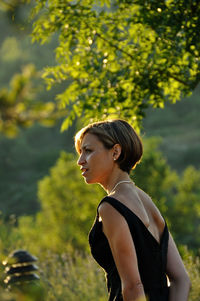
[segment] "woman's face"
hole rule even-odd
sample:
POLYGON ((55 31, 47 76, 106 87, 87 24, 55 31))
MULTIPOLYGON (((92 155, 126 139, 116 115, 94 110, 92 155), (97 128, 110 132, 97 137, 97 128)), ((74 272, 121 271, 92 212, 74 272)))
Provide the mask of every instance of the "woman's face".
POLYGON ((84 137, 81 144, 81 151, 80 156, 77 162, 77 164, 81 166, 82 175, 87 183, 97 183, 104 184, 108 182, 108 179, 112 173, 114 165, 114 156, 113 158, 114 153, 113 149, 108 150, 104 147, 103 143, 99 140, 97 136, 93 134, 87 133, 84 137))

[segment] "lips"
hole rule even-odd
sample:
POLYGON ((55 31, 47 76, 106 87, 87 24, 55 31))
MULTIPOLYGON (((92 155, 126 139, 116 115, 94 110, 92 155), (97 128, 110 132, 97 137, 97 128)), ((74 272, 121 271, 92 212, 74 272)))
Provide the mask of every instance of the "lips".
POLYGON ((81 168, 82 174, 83 177, 88 170, 87 168, 81 168))

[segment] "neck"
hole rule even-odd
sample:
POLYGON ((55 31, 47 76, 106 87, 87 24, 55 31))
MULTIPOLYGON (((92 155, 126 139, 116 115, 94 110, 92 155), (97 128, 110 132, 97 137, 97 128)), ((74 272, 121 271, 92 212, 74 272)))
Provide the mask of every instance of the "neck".
POLYGON ((106 194, 110 194, 116 184, 121 181, 131 181, 131 180, 128 173, 124 171, 118 169, 113 172, 106 178, 104 178, 104 181, 98 183, 102 186, 102 188, 108 193, 106 194))
POLYGON ((105 188, 104 189, 106 190, 107 194, 112 194, 115 189, 116 188, 117 188, 119 184, 120 186, 126 184, 124 183, 128 183, 132 182, 128 174, 124 172, 123 172, 119 174, 115 177, 113 176, 107 184, 105 188))

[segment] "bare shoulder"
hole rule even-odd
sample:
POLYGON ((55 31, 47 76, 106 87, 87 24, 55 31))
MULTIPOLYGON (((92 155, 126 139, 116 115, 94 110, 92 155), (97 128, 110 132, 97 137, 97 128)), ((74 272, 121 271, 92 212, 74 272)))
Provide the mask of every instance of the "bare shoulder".
POLYGON ((119 218, 121 215, 111 204, 107 202, 103 202, 99 207, 98 210, 99 214, 102 219, 106 219, 110 220, 114 219, 115 220, 117 216, 119 218))
POLYGON ((128 226, 125 219, 124 218, 111 204, 107 202, 103 202, 99 207, 98 212, 99 210, 99 215, 100 221, 102 221, 103 228, 103 232, 107 235, 115 237, 122 229, 126 230, 124 229, 128 230, 128 226))

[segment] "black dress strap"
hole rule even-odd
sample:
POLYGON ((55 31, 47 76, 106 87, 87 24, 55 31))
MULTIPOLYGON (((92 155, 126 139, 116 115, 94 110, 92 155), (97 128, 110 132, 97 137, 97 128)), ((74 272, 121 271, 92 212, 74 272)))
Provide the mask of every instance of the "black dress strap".
POLYGON ((98 210, 100 206, 103 202, 106 202, 112 205, 126 220, 126 214, 125 210, 126 206, 125 208, 122 203, 118 201, 118 200, 108 196, 107 196, 103 198, 99 204, 97 208, 97 214, 99 217, 99 213, 98 210))

